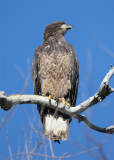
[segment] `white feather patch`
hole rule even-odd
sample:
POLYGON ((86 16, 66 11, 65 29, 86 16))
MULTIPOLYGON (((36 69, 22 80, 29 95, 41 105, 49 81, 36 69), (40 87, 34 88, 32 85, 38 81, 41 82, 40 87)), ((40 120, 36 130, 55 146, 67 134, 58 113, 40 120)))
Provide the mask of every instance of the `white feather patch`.
MULTIPOLYGON (((48 138, 49 136, 49 135, 57 137, 62 137, 62 135, 66 135, 66 134, 68 130, 68 125, 67 120, 63 120, 63 119, 64 118, 60 117, 56 119, 54 116, 50 115, 47 115, 45 118, 45 134, 48 138)), ((64 139, 66 139, 65 137, 64 139)))

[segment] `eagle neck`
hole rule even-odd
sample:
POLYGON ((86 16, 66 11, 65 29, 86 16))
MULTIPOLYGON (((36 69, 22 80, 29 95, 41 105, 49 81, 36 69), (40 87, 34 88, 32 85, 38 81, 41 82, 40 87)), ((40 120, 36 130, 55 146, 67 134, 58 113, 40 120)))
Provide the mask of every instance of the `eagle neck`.
POLYGON ((60 41, 65 41, 65 40, 64 36, 59 34, 55 34, 55 35, 49 37, 45 40, 44 38, 44 42, 54 42, 57 41, 55 42, 60 41))

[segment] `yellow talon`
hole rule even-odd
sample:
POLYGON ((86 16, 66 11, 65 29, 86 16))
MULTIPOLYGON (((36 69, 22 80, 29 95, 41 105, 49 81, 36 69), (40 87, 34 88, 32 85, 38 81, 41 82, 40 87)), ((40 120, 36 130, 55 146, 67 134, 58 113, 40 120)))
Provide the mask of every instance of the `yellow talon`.
POLYGON ((65 105, 70 106, 70 104, 64 100, 66 99, 64 98, 60 98, 58 99, 62 102, 63 108, 65 105))
MULTIPOLYGON (((64 105, 70 106, 70 103, 66 102, 65 98, 59 98, 58 100, 61 102, 63 107, 66 106, 64 105)), ((50 95, 48 96, 47 96, 44 94, 41 95, 49 99, 50 101, 52 99, 57 100, 55 96, 54 97, 50 95)))
POLYGON ((43 96, 49 99, 49 100, 53 99, 56 100, 56 98, 51 96, 52 95, 47 96, 44 94, 41 95, 43 96))
POLYGON ((52 97, 50 94, 48 98, 50 100, 52 97))

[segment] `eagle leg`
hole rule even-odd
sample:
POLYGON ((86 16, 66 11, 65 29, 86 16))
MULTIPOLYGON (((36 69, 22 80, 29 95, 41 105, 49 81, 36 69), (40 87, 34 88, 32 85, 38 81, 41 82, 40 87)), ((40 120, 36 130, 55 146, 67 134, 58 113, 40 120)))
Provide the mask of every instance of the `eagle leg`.
POLYGON ((59 98, 59 101, 63 102, 62 103, 63 108, 65 105, 70 106, 70 104, 64 100, 66 99, 64 98, 59 98))

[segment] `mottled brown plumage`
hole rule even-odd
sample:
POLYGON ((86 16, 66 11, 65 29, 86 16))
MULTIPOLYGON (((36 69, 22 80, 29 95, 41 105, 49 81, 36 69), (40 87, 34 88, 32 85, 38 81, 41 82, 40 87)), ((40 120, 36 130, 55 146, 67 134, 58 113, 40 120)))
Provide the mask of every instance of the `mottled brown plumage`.
MULTIPOLYGON (((68 44, 64 38, 64 36, 67 30, 72 28, 72 26, 71 25, 67 25, 65 22, 61 22, 57 21, 47 26, 44 33, 44 40, 43 44, 36 49, 34 54, 33 61, 33 81, 34 93, 40 95, 38 94, 51 95, 52 97, 61 98, 65 98, 65 99, 71 106, 75 106, 78 91, 79 75, 79 69, 77 56, 72 46, 68 44)), ((44 133, 47 137, 51 139, 56 141, 61 139, 66 140, 69 134, 69 125, 70 117, 67 116, 59 112, 55 114, 55 111, 46 107, 47 106, 38 106, 38 108, 41 118, 42 124, 43 122, 44 133)))

